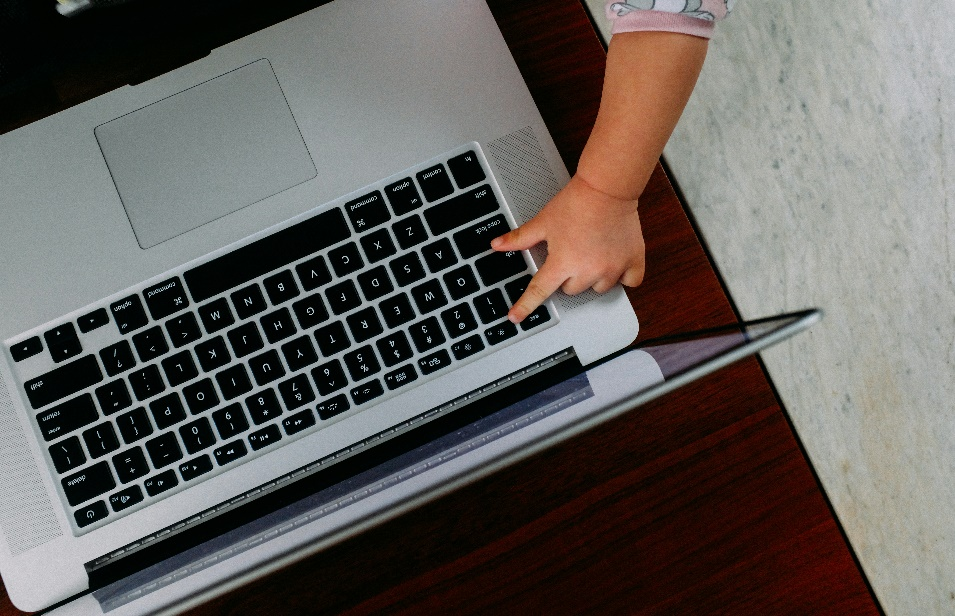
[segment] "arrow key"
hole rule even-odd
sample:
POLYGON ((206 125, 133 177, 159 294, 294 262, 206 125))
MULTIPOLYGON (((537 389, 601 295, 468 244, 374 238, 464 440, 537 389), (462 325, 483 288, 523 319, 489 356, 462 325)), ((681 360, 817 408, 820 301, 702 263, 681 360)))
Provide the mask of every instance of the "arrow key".
POLYGON ((134 485, 110 496, 108 500, 114 512, 119 512, 129 508, 143 501, 144 498, 141 489, 138 485, 134 485))

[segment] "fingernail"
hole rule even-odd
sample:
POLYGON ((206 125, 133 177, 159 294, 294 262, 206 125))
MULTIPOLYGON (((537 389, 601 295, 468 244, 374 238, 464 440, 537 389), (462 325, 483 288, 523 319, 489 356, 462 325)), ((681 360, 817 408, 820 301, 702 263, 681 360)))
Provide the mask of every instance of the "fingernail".
POLYGON ((499 237, 494 239, 491 242, 491 246, 492 248, 496 248, 500 246, 503 242, 503 238, 499 237))
POLYGON ((512 313, 508 313, 507 317, 509 321, 515 324, 519 324, 521 320, 516 314, 512 313))

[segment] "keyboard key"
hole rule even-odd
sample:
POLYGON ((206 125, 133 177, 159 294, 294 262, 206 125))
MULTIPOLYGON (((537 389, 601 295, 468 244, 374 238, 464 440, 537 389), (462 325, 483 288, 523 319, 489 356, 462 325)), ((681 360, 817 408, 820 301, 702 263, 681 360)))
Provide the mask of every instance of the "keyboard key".
POLYGON ((447 305, 448 301, 439 281, 435 279, 426 282, 411 289, 411 294, 417 308, 419 314, 426 314, 447 305))
POLYGON ((445 274, 443 278, 445 285, 448 289, 452 300, 458 300, 478 291, 481 288, 476 279, 472 269, 469 265, 465 265, 445 274))
POLYGON ((135 366, 136 362, 129 344, 126 340, 122 340, 115 344, 108 346, 101 350, 99 354, 105 368, 107 375, 114 376, 135 366))
POLYGON ((204 372, 209 372, 226 365, 230 363, 232 359, 224 340, 220 335, 198 344, 194 349, 200 365, 204 372))
POLYGON ((445 342, 446 339, 436 318, 432 317, 417 323, 409 328, 409 333, 418 351, 423 352, 431 349, 445 342))
POLYGON ((90 525, 107 517, 109 512, 104 501, 98 501, 94 503, 78 510, 73 514, 78 527, 82 528, 90 525))
POLYGON ((453 177, 459 188, 465 188, 482 181, 487 177, 476 155, 472 150, 463 154, 454 157, 448 160, 448 167, 453 177))
POLYGON ((72 339, 70 340, 64 340, 55 344, 49 345, 50 354, 54 361, 58 363, 81 354, 83 350, 79 339, 72 339))
POLYGON ((511 304, 512 305, 518 301, 525 291, 532 278, 532 275, 528 274, 506 283, 504 287, 511 304))
POLYGON ((44 339, 48 347, 68 341, 77 341, 78 337, 74 326, 70 321, 52 329, 44 333, 44 339))
POLYGON ((336 322, 315 330, 314 336, 321 352, 323 356, 328 357, 348 348, 351 344, 342 322, 336 322))
POLYGON ((527 331, 549 321, 551 317, 549 312, 546 306, 541 305, 523 320, 520 324, 522 330, 527 331))
POLYGON ((400 330, 378 340, 376 345, 385 365, 389 367, 393 366, 403 361, 410 359, 414 354, 412 350, 405 334, 400 330))
POLYGON ((196 453, 214 444, 216 440, 208 420, 204 416, 179 428, 180 437, 186 449, 187 453, 192 454, 196 453))
POLYGON ((260 319, 260 323, 267 339, 270 343, 274 343, 294 335, 297 331, 290 312, 287 308, 283 308, 264 316, 260 319))
POLYGON ((340 208, 335 208, 265 237, 190 270, 184 274, 185 281, 195 301, 202 302, 225 291, 238 286, 332 246, 348 238, 351 234, 340 208))
POLYGON ((383 332, 383 329, 374 307, 369 307, 358 311, 346 317, 346 321, 356 343, 360 343, 375 337, 383 332))
POLYGON ((10 347, 11 356, 15 362, 19 362, 36 355, 42 352, 43 348, 43 344, 39 336, 34 336, 10 347))
POLYGON ((95 390, 95 394, 101 409, 106 416, 128 407, 132 404, 132 401, 125 383, 123 380, 116 380, 100 387, 95 390))
POLYGON ((264 448, 277 442, 282 438, 281 433, 277 425, 273 424, 255 432, 249 434, 248 439, 251 448, 256 451, 264 448))
POLYGON ((296 271, 303 288, 306 291, 310 291, 330 282, 332 277, 325 259, 321 256, 316 257, 296 266, 296 271))
POLYGON ((161 363, 170 387, 175 387, 191 380, 198 376, 198 371, 192 358, 192 354, 187 350, 164 359, 161 363))
POLYGON ((96 459, 118 449, 120 445, 112 426, 110 423, 103 423, 87 430, 82 433, 83 439, 92 459, 96 459))
POLYGON ((181 460, 183 456, 174 432, 167 432, 151 440, 146 442, 146 449, 152 462, 154 468, 159 469, 181 460))
POLYGON ((189 306, 189 300, 179 278, 175 277, 160 283, 143 291, 143 296, 153 320, 161 320, 184 309, 189 306))
POLYGON ((124 335, 142 327, 148 323, 148 319, 137 294, 118 301, 110 305, 110 311, 121 335, 124 335))
POLYGON ((236 441, 220 447, 214 450, 213 454, 219 466, 224 466, 238 459, 247 455, 247 450, 243 441, 236 441))
POLYGON ((169 320, 165 325, 167 333, 174 347, 180 348, 201 338, 202 335, 196 318, 194 314, 189 312, 169 320))
POLYGON ((422 248, 421 252, 431 272, 436 273, 449 267, 457 263, 457 259, 450 241, 445 237, 422 248))
POLYGON ((135 447, 113 457, 112 461, 118 477, 121 483, 127 484, 148 474, 149 468, 141 448, 135 447))
POLYGON ((315 400, 315 394, 313 389, 305 374, 300 374, 279 384, 278 389, 284 405, 287 410, 292 410, 298 408, 315 400))
POLYGON ((490 244, 491 240, 509 231, 510 227, 503 215, 498 215, 478 223, 453 234, 454 241, 463 260, 491 250, 490 244))
POLYGON ((407 384, 417 380, 418 376, 414 368, 411 364, 407 364, 389 373, 384 376, 385 383, 389 390, 394 390, 407 384))
POLYGON ((253 284, 232 293, 230 297, 232 304, 239 319, 246 319, 267 309, 267 305, 258 284, 253 284))
POLYGON ((499 204, 489 185, 484 185, 428 209, 424 211, 424 216, 432 235, 441 235, 460 226, 491 214, 499 209, 499 204))
POLYGON ((145 490, 149 496, 154 496, 175 488, 179 482, 174 470, 171 469, 146 480, 144 483, 145 490))
POLYGON ((378 266, 357 276, 357 280, 364 296, 367 301, 373 301, 386 295, 392 292, 394 287, 390 279, 384 266, 378 266))
POLYGON ((337 277, 343 277, 361 269, 365 266, 359 250, 355 243, 349 243, 332 250, 328 254, 328 258, 337 277))
POLYGON ((87 460, 78 437, 74 436, 57 443, 49 448, 49 452, 55 468, 57 472, 62 474, 79 467, 84 464, 87 460))
POLYGON ((165 390, 165 385, 162 379, 159 369, 156 365, 150 365, 140 370, 130 373, 128 378, 134 394, 139 401, 143 401, 165 390))
POLYGON ((442 349, 434 353, 418 360, 418 366, 424 376, 430 374, 449 366, 451 363, 451 358, 446 350, 442 349))
POLYGON ((478 353, 486 348, 483 341, 479 335, 474 335, 454 343, 451 347, 452 353, 457 360, 462 360, 478 353))
POLYGON ((484 334, 489 344, 494 345, 498 344, 517 335, 517 329, 515 325, 509 321, 503 321, 495 326, 485 330, 484 334))
POLYGON ((406 178, 385 187, 385 194, 396 216, 401 216, 420 207, 423 203, 411 178, 406 178))
POLYGON ((231 400, 252 390, 252 385, 245 367, 243 364, 239 364, 215 374, 215 377, 223 396, 225 400, 231 400))
POLYGON ((466 303, 462 303, 442 312, 441 317, 447 331, 452 338, 456 338, 474 330, 478 327, 475 317, 466 303))
POLYGON ((351 397, 355 405, 360 405, 368 402, 384 394, 384 390, 382 385, 378 378, 361 384, 350 391, 351 397))
POLYGON ((76 398, 64 402, 41 413, 36 416, 38 426, 44 439, 49 442, 96 421, 99 416, 90 394, 84 394, 76 398))
POLYGON ((179 464, 178 469, 183 480, 187 482, 213 470, 213 465, 211 459, 208 455, 202 455, 192 460, 179 464))
POLYGON ((182 393, 191 414, 195 415, 215 407, 219 402, 217 393, 211 379, 206 378, 183 389, 182 393))
POLYGON ((133 344, 136 349, 141 361, 145 363, 166 353, 169 349, 161 328, 157 326, 134 335, 132 339, 133 344))
POLYGON ((225 440, 244 432, 249 429, 249 424, 244 412, 239 404, 235 403, 217 411, 212 414, 212 418, 220 437, 225 440))
POLYGON ((410 253, 401 257, 392 260, 389 265, 395 280, 399 286, 405 286, 422 279, 427 275, 417 253, 410 253))
POLYGON ((334 314, 340 315, 361 305, 362 301, 354 282, 349 279, 324 290, 326 298, 334 314))
POLYGON ((97 383, 101 382, 104 378, 95 357, 88 355, 69 363, 58 367, 38 377, 25 382, 24 388, 33 409, 38 409, 51 403, 69 396, 97 383))
POLYGON ((349 218, 355 231, 360 233, 373 228, 389 220, 391 216, 380 192, 376 191, 348 202, 344 206, 345 211, 349 218))
POLYGON ((283 411, 273 390, 267 389, 255 395, 248 397, 245 401, 248 410, 253 421, 256 425, 260 425, 280 416, 283 411))
POLYGON ((316 421, 314 413, 310 409, 306 409, 283 420, 282 424, 285 431, 288 436, 296 434, 316 425, 316 421))
POLYGON ((339 394, 316 406, 316 412, 322 420, 327 420, 348 410, 350 407, 347 397, 343 394, 339 394))
POLYGON ((375 263, 396 254, 397 250, 391 237, 387 229, 379 229, 361 238, 360 242, 365 255, 369 263, 375 263))
POLYGON ((263 284, 270 301, 272 305, 278 305, 288 300, 298 296, 300 292, 292 274, 291 270, 286 270, 264 279, 263 284))
POLYGON ((230 326, 235 322, 235 318, 225 297, 219 299, 199 307, 198 312, 207 333, 211 334, 230 326))
POLYGON ((450 179, 443 166, 439 164, 433 167, 424 170, 415 175, 426 200, 430 202, 436 201, 453 193, 454 189, 450 179))
POLYGON ((414 215, 392 225, 392 230, 400 247, 406 250, 424 242, 428 239, 428 235, 420 216, 414 215))
POLYGON ((311 375, 320 395, 326 396, 346 386, 348 381, 338 360, 332 360, 312 370, 311 375))
POLYGON ((149 408, 158 429, 163 430, 181 421, 185 420, 187 416, 177 393, 174 392, 159 398, 150 403, 149 408))
POLYGON ((380 367, 371 345, 366 345, 344 355, 343 358, 351 376, 353 381, 359 381, 380 371, 380 367))
POLYGON ((284 376, 286 372, 276 350, 270 350, 262 354, 252 358, 248 362, 250 370, 257 385, 263 386, 284 376))
POLYGON ((406 294, 402 293, 381 302, 379 308, 388 327, 392 329, 410 321, 416 316, 408 298, 406 294))
POLYGON ((116 483, 106 461, 102 461, 62 480, 61 483, 68 502, 72 506, 76 506, 103 494, 115 488, 116 483))
POLYGON ((153 428, 147 416, 144 408, 140 407, 118 417, 116 421, 118 427, 124 443, 128 445, 148 436, 153 433, 153 428))
POLYGON ((487 324, 505 317, 510 307, 499 289, 492 289, 492 290, 476 297, 473 301, 474 306, 482 323, 487 324))
POLYGON ((243 357, 264 348, 264 343, 255 322, 248 322, 229 331, 227 334, 233 352, 236 358, 243 357))
POLYGON ((114 512, 120 512, 136 505, 143 501, 144 497, 141 488, 137 485, 133 485, 123 490, 110 495, 108 501, 114 512))
POLYGON ((292 308, 302 329, 309 329, 325 321, 329 318, 329 314, 321 298, 320 294, 316 293, 305 298, 293 304, 292 308))
POLYGON ((77 320, 79 328, 82 333, 87 333, 105 325, 109 323, 109 315, 105 308, 100 308, 82 316, 77 320))
POLYGON ((303 336, 285 344, 281 348, 282 352, 290 371, 295 372, 318 361, 318 356, 310 339, 308 336, 303 336))
POLYGON ((527 264, 521 251, 509 251, 507 252, 496 252, 477 259, 475 266, 484 286, 490 286, 524 272, 527 270, 527 264))

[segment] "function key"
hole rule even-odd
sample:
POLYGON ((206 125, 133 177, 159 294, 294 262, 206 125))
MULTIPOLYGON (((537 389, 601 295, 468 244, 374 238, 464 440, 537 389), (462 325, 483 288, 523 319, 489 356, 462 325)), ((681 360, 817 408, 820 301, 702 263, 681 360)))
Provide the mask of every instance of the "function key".
POLYGON ((43 351, 43 344, 39 336, 35 336, 15 344, 10 347, 11 356, 16 363, 38 354, 43 351))
POLYGON ((424 217, 433 235, 440 235, 455 228, 493 213, 500 208, 492 189, 488 185, 484 185, 425 210, 424 217))
POLYGON ((306 409, 283 420, 282 424, 287 435, 291 436, 316 425, 316 421, 314 413, 310 409, 306 409))
POLYGON ((454 343, 451 348, 452 352, 456 360, 462 360, 482 351, 485 347, 480 335, 474 335, 454 343))
POLYGON ((59 367, 45 374, 24 383, 24 389, 33 408, 38 409, 52 402, 65 398, 86 388, 102 381, 104 377, 94 356, 88 355, 84 357, 59 367))
POLYGON ((347 397, 343 394, 339 394, 316 406, 316 412, 323 421, 349 410, 350 406, 347 397))
POLYGON ((252 449, 257 451, 274 443, 281 439, 281 433, 277 425, 273 424, 248 435, 248 440, 252 449))
POLYGON ((448 162, 448 166, 459 188, 465 188, 484 180, 486 176, 478 158, 474 151, 470 151, 452 158, 448 162))
POLYGON ((107 517, 109 512, 104 501, 98 501, 73 513, 78 527, 82 528, 90 525, 107 517))
POLYGON ((450 356, 446 350, 442 349, 434 353, 418 360, 418 366, 423 375, 431 374, 448 366, 452 363, 450 356))
POLYGON ((267 278, 263 282, 272 305, 278 305, 288 300, 298 296, 300 292, 290 270, 286 270, 267 278))
POLYGON ((454 189, 450 179, 443 166, 439 164, 433 167, 424 170, 415 175, 427 201, 433 202, 445 197, 453 193, 454 189))
POLYGON ((414 368, 411 364, 407 364, 393 371, 386 374, 384 378, 387 386, 389 390, 394 390, 416 380, 418 377, 414 368))
POLYGON ((86 333, 105 325, 109 322, 109 318, 108 313, 105 308, 101 308, 82 316, 78 320, 79 329, 82 333, 86 333))
POLYGON ((135 485, 115 493, 110 496, 108 500, 114 512, 119 512, 129 508, 143 501, 144 499, 141 488, 135 485))
POLYGON ((517 335, 517 329, 515 325, 509 321, 504 321, 493 327, 485 330, 484 334, 490 345, 494 345, 498 344, 517 335))
POLYGON ((179 482, 174 470, 171 469, 144 481, 144 486, 149 496, 155 496, 171 489, 177 486, 179 482))
POLYGON ((213 469, 213 465, 209 455, 204 455, 179 465, 179 471, 184 481, 189 481, 209 472, 213 469))
POLYGON ((142 306, 142 304, 137 294, 123 299, 110 305, 110 311, 113 315, 114 320, 120 333, 124 335, 128 333, 144 326, 148 323, 148 319, 142 306))
POLYGON ((75 474, 64 478, 61 483, 68 502, 72 507, 92 499, 111 490, 117 486, 106 460, 102 461, 75 474))
POLYGON ((389 202, 390 202, 396 216, 400 216, 420 207, 423 203, 411 178, 406 178, 385 187, 385 193, 389 202))
POLYGON ((67 434, 79 428, 94 422, 98 419, 99 415, 90 394, 84 394, 78 397, 58 405, 44 412, 37 415, 36 419, 42 435, 46 441, 51 441, 67 434))
POLYGON ((258 284, 253 284, 231 294, 231 299, 237 315, 240 319, 244 319, 263 311, 268 308, 258 284))
POLYGON ((362 232, 384 223, 389 220, 391 216, 380 192, 376 191, 346 203, 344 208, 356 232, 362 232))
POLYGON ((154 320, 160 320, 177 312, 184 309, 190 304, 184 288, 179 278, 175 277, 160 283, 143 291, 147 306, 154 320))
POLYGON ((352 389, 350 393, 353 401, 356 405, 360 405, 370 401, 384 394, 383 387, 378 379, 373 380, 362 384, 352 389))
POLYGON ((238 440, 218 448, 212 451, 218 465, 223 466, 232 462, 246 455, 247 449, 242 441, 238 440))

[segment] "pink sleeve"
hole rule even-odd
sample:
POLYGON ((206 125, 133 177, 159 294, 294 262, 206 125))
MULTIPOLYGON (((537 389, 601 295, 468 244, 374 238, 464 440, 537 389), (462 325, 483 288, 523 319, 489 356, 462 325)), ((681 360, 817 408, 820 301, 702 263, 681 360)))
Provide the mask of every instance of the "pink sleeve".
POLYGON ((606 0, 606 15, 612 22, 612 34, 624 32, 651 31, 664 31, 682 33, 705 38, 712 38, 715 22, 725 18, 732 8, 735 0, 633 0, 622 2, 606 0))

